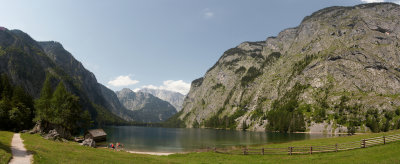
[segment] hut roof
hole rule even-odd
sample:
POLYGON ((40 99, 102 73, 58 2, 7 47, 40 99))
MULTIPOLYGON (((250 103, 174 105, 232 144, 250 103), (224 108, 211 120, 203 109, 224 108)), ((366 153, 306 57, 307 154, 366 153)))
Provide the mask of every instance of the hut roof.
POLYGON ((93 130, 88 130, 88 134, 89 133, 94 137, 104 136, 108 135, 105 133, 103 129, 91 129, 93 130))

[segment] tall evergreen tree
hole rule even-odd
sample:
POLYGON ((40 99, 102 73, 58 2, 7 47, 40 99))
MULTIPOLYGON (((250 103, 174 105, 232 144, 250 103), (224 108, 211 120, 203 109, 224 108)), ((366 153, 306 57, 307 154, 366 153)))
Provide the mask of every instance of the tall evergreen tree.
POLYGON ((50 76, 47 76, 42 88, 40 96, 40 98, 36 100, 35 105, 36 112, 35 113, 35 121, 41 120, 45 120, 46 118, 50 118, 51 110, 51 104, 50 100, 52 97, 52 91, 51 84, 50 80, 51 80, 50 76))
POLYGON ((9 79, 6 74, 3 74, 1 77, 2 92, 1 93, 1 99, 6 99, 6 98, 10 100, 12 95, 12 89, 13 89, 11 84, 10 83, 9 79))
POLYGON ((13 107, 11 111, 9 111, 9 116, 10 120, 13 125, 14 128, 18 130, 24 129, 28 129, 32 126, 32 122, 33 116, 32 112, 34 109, 33 104, 32 97, 26 93, 22 87, 16 86, 13 90, 13 94, 11 102, 12 106, 13 107))
POLYGON ((9 120, 10 122, 9 117, 9 112, 12 108, 10 101, 7 99, 4 99, 0 100, 0 129, 7 130, 9 130, 11 126, 10 127, 9 120))
POLYGON ((60 82, 56 88, 54 92, 51 100, 51 104, 53 116, 50 120, 51 123, 63 126, 63 127, 72 132, 77 132, 78 126, 78 124, 81 119, 81 114, 80 116, 81 108, 81 107, 79 103, 79 98, 76 96, 68 92, 67 91, 65 87, 63 82, 60 82))

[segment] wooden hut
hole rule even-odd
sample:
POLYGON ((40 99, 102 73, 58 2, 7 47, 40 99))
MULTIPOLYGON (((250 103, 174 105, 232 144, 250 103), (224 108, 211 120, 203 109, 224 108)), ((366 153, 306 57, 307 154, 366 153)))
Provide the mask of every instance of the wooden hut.
POLYGON ((103 129, 90 129, 92 130, 88 130, 85 134, 85 139, 90 139, 88 138, 92 139, 97 142, 101 141, 105 141, 106 139, 107 134, 105 133, 103 129))

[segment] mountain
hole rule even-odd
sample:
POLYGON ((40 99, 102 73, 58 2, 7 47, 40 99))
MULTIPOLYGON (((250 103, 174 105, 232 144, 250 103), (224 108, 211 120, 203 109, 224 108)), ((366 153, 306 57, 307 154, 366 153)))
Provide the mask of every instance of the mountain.
POLYGON ((245 42, 224 52, 214 66, 209 69, 203 77, 193 81, 189 92, 183 104, 183 108, 174 121, 186 127, 203 127, 279 131, 283 132, 294 131, 328 132, 383 131, 400 128, 400 52, 400 25, 400 6, 393 3, 373 3, 359 5, 351 7, 331 7, 320 10, 304 18, 299 26, 283 30, 277 37, 268 37, 265 41, 253 42, 245 42))
POLYGON ((130 112, 121 106, 114 92, 98 83, 94 74, 89 71, 67 51, 63 47, 60 43, 52 41, 46 42, 38 42, 33 39, 27 34, 19 30, 0 29, 0 74, 4 74, 11 78, 13 85, 21 86, 28 93, 35 98, 39 98, 41 89, 46 77, 50 77, 53 90, 61 80, 65 85, 68 91, 79 97, 79 101, 82 107, 82 111, 89 110, 93 121, 97 124, 107 124, 124 123, 123 118, 128 121, 133 120, 125 115, 130 112), (114 96, 114 99, 108 98, 114 96))
POLYGON ((168 91, 169 90, 156 89, 144 88, 137 91, 140 92, 149 93, 163 100, 168 102, 175 107, 178 112, 182 109, 182 105, 185 97, 186 96, 178 92, 168 91))
POLYGON ((177 113, 176 109, 169 103, 156 97, 149 93, 139 92, 136 93, 129 89, 125 88, 120 91, 117 91, 116 93, 119 100, 124 106, 127 109, 132 111, 131 116, 133 120, 140 122, 162 122, 166 120, 172 116, 177 113))

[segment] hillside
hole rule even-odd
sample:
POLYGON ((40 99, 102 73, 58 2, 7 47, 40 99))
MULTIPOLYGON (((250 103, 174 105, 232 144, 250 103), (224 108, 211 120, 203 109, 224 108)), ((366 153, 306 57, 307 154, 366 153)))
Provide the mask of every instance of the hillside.
POLYGON ((134 120, 140 122, 162 122, 166 120, 172 116, 177 113, 176 109, 169 103, 156 97, 149 93, 139 92, 134 92, 129 89, 125 88, 120 91, 116 92, 118 98, 122 105, 127 109, 131 111, 130 117, 134 120))
POLYGON ((305 18, 299 26, 283 30, 277 37, 268 37, 265 41, 253 42, 245 42, 224 52, 215 65, 208 70, 204 76, 192 82, 190 91, 185 99, 182 110, 176 118, 175 122, 180 122, 186 127, 203 127, 258 130, 281 131, 341 132, 370 131, 377 132, 400 128, 400 96, 400 56, 399 52, 400 16, 400 6, 393 3, 373 3, 359 5, 352 7, 331 7, 320 10, 305 18))
POLYGON ((0 31, 0 73, 10 78, 12 85, 22 87, 27 93, 35 98, 39 98, 42 87, 46 77, 50 77, 51 88, 55 89, 56 85, 62 81, 69 92, 78 96, 82 112, 88 110, 95 124, 115 124, 125 122, 117 116, 122 116, 125 120, 132 120, 123 116, 127 110, 118 106, 119 102, 114 99, 109 99, 105 96, 106 92, 114 94, 113 92, 99 84, 93 74, 89 71, 67 51, 64 49, 60 43, 51 41, 49 42, 38 42, 33 39, 27 34, 19 30, 9 30, 5 29, 0 31))

